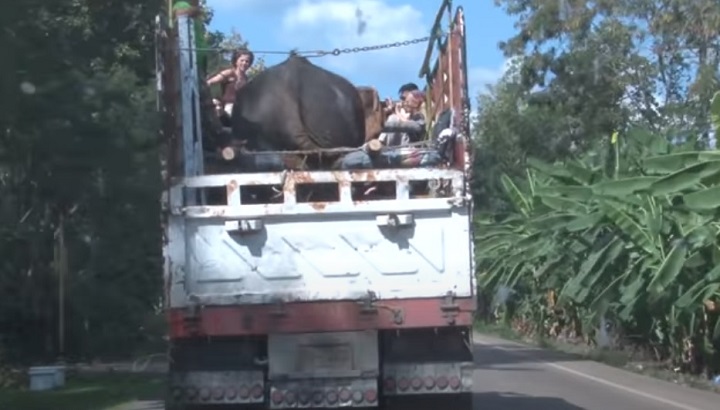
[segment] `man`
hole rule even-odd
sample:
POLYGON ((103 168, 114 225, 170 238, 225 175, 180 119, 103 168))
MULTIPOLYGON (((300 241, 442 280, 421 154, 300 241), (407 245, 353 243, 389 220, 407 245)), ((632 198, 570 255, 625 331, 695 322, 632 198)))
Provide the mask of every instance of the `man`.
POLYGON ((414 91, 419 91, 419 87, 414 83, 410 82, 405 84, 401 86, 398 92, 399 96, 402 101, 406 101, 405 100, 410 93, 414 91))
POLYGON ((403 145, 420 140, 425 132, 425 116, 422 109, 422 106, 425 100, 425 94, 418 90, 412 90, 406 92, 403 98, 403 104, 395 107, 395 112, 389 116, 385 124, 385 129, 389 131, 381 133, 378 139, 386 146, 394 146, 403 145))
MULTIPOLYGON (((401 86, 398 91, 398 95, 401 102, 404 102, 409 94, 414 91, 419 91, 419 87, 414 83, 410 82, 401 86)), ((389 97, 385 102, 384 106, 385 114, 389 115, 393 113, 396 109, 398 104, 393 104, 392 100, 389 97)))

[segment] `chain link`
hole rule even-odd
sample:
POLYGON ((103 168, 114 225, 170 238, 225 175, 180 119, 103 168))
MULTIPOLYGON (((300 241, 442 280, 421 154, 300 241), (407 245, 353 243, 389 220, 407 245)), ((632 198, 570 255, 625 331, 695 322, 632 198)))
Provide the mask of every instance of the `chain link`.
POLYGON ((346 54, 363 52, 374 51, 383 49, 396 48, 417 44, 429 41, 431 36, 424 37, 411 40, 400 41, 391 43, 369 46, 346 48, 336 48, 331 51, 317 51, 313 53, 316 55, 305 55, 311 57, 320 57, 328 55, 338 56, 342 54, 346 54))
MULTIPOLYGON (((329 55, 338 56, 342 54, 347 54, 374 51, 384 49, 403 47, 426 42, 431 40, 433 36, 426 36, 420 38, 377 45, 357 47, 347 48, 336 48, 332 50, 312 50, 300 51, 296 50, 286 51, 251 50, 257 55, 269 54, 286 55, 300 55, 306 57, 321 57, 329 55)), ((235 48, 213 47, 207 48, 199 47, 195 47, 196 51, 228 53, 232 52, 235 48)), ((437 35, 441 36, 445 34, 441 29, 437 29, 437 35)), ((181 50, 189 50, 186 48, 177 48, 181 50)))

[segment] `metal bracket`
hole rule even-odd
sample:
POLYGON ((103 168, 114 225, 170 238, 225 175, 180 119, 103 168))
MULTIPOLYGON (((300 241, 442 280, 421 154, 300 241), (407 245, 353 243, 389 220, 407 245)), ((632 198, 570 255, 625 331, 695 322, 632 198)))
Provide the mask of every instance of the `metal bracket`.
MULTIPOLYGON (((186 306, 183 318, 183 324, 186 330, 192 334, 196 334, 200 333, 200 311, 202 310, 202 306, 197 303, 191 303, 186 306)), ((192 294, 190 298, 192 300, 192 294)))
POLYGON ((360 311, 361 314, 377 314, 377 307, 373 304, 377 299, 375 292, 369 290, 364 298, 363 298, 358 302, 361 306, 360 311))
POLYGON ((234 220, 225 222, 225 228, 229 233, 243 234, 254 233, 258 232, 262 230, 264 226, 263 221, 259 219, 250 219, 246 220, 234 220))
POLYGON ((455 319, 460 311, 460 307, 455 301, 455 296, 454 292, 448 291, 445 296, 440 306, 440 310, 443 312, 443 316, 446 318, 447 322, 451 325, 455 323, 455 319))
POLYGON ((393 320, 395 324, 400 325, 404 322, 404 313, 402 309, 395 309, 389 308, 393 314, 393 320))
POLYGON ((383 215, 376 215, 376 224, 380 227, 386 227, 395 228, 412 226, 414 223, 414 219, 412 214, 387 214, 383 215))
POLYGON ((270 312, 270 315, 276 318, 282 318, 287 316, 287 311, 285 307, 285 303, 282 299, 278 299, 273 302, 274 307, 273 311, 270 312))
POLYGON ((403 309, 376 303, 377 299, 376 293, 372 291, 368 291, 366 297, 360 300, 359 303, 361 306, 360 313, 367 315, 375 315, 378 313, 378 309, 385 309, 392 313, 394 324, 401 325, 404 321, 404 313, 403 309))

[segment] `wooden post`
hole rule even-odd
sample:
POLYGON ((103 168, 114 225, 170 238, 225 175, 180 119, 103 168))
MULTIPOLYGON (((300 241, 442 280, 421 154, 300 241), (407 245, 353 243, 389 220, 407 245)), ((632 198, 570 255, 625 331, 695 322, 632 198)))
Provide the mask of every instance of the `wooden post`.
POLYGON ((58 279, 58 358, 61 363, 64 359, 65 353, 65 286, 65 282, 67 277, 68 267, 67 248, 65 240, 65 217, 64 212, 59 215, 58 227, 55 233, 55 269, 58 279))

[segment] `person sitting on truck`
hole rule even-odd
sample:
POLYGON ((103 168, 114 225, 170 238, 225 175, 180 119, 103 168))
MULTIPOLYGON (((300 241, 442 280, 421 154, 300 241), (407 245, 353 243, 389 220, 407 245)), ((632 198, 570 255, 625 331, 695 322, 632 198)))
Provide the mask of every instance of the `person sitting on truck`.
POLYGON ((238 49, 233 52, 231 59, 232 67, 223 70, 207 79, 207 85, 210 86, 217 83, 221 83, 221 100, 223 104, 223 109, 228 115, 232 115, 232 108, 235 98, 235 94, 238 89, 246 84, 248 80, 247 72, 254 62, 254 55, 249 49, 238 49))
MULTIPOLYGON (((409 94, 414 91, 419 91, 419 87, 414 83, 410 82, 403 85, 399 88, 398 93, 399 98, 401 102, 404 102, 409 94)), ((391 115, 395 110, 395 105, 389 97, 385 102, 384 107, 386 115, 391 115)))
POLYGON ((425 130, 425 117, 422 108, 425 99, 425 95, 422 91, 414 90, 407 93, 404 102, 395 106, 395 112, 389 116, 385 124, 385 131, 377 138, 386 146, 394 146, 403 145, 420 140, 424 134, 425 130))
POLYGON ((415 91, 419 91, 419 87, 414 83, 410 82, 405 84, 400 87, 398 91, 399 97, 401 101, 405 101, 405 100, 409 94, 415 91))

